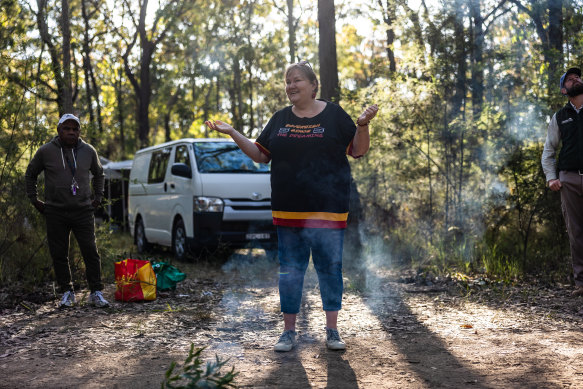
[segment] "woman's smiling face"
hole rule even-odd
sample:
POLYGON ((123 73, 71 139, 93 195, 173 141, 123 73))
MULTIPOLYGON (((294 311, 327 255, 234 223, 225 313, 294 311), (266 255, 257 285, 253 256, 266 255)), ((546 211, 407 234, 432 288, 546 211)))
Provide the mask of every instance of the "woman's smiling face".
POLYGON ((315 85, 308 80, 299 70, 293 70, 288 73, 285 81, 286 83, 286 93, 289 99, 292 104, 296 104, 300 102, 306 102, 311 100, 315 89, 315 85))

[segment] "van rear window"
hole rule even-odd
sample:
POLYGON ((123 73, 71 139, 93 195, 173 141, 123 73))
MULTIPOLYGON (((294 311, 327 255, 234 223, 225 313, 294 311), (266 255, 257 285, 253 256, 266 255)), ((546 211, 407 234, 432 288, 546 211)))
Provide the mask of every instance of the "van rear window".
POLYGON ((256 163, 241 151, 237 145, 231 142, 201 142, 193 144, 198 171, 201 173, 270 173, 270 164, 256 163))
POLYGON ((160 183, 164 181, 165 176, 168 164, 168 161, 170 156, 171 148, 167 148, 157 151, 152 154, 152 158, 150 162, 148 177, 148 183, 160 183))

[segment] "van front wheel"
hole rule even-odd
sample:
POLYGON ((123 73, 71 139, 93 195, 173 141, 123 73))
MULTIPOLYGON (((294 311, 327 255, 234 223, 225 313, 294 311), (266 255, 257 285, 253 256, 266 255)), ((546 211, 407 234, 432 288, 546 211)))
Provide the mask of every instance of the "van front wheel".
POLYGON ((184 260, 187 255, 187 250, 186 233, 184 223, 181 219, 176 221, 173 229, 172 240, 172 246, 175 258, 178 260, 184 260))

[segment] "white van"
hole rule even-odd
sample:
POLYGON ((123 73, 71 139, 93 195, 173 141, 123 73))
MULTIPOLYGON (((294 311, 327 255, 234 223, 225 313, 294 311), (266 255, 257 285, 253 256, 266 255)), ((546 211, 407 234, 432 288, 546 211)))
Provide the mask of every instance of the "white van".
POLYGON ((171 247, 177 259, 183 259, 189 250, 205 246, 215 246, 222 242, 241 247, 251 241, 276 242, 276 234, 271 213, 270 165, 256 163, 244 154, 231 139, 182 139, 139 150, 135 155, 130 175, 128 209, 128 218, 130 230, 139 253, 145 252, 152 243, 171 247))

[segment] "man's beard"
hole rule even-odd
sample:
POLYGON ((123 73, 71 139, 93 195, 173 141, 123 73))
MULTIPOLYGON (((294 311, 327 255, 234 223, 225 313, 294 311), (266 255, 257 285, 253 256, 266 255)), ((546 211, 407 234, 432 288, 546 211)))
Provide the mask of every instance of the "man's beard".
POLYGON ((583 83, 579 82, 572 84, 572 87, 567 89, 567 95, 570 97, 575 97, 579 95, 583 94, 583 83))

